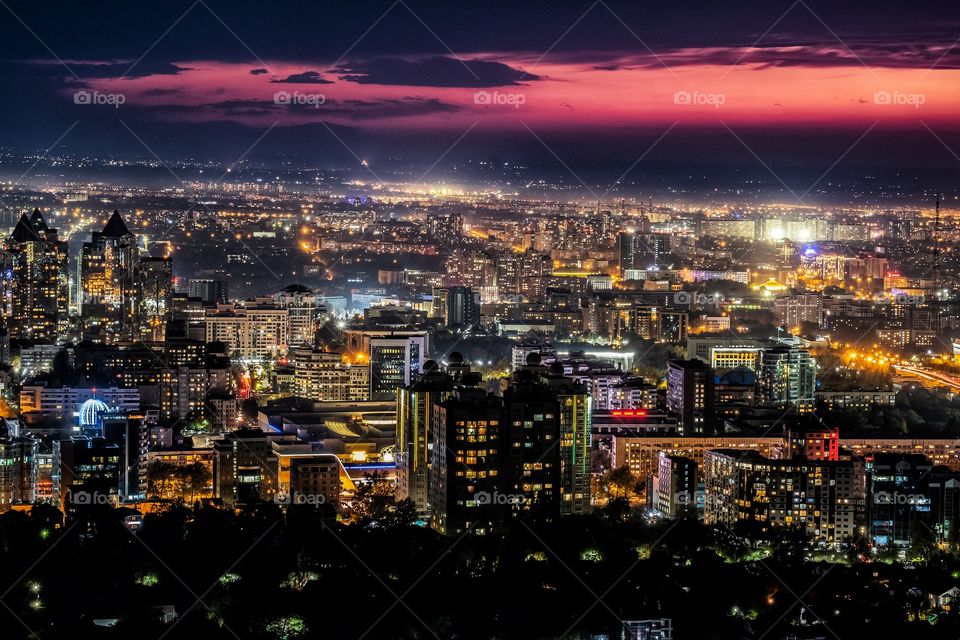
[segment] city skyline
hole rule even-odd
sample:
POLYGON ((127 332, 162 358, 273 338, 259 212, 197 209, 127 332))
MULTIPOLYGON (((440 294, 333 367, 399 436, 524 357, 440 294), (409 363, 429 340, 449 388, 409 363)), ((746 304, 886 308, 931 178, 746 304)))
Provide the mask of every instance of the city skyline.
POLYGON ((877 0, 658 4, 611 0, 457 3, 417 0, 363 2, 176 0, 166 3, 45 4, 0 0, 0 468, 0 638, 206 638, 213 640, 754 640, 955 639, 960 631, 960 24, 954 4, 937 0, 912 6, 877 0))

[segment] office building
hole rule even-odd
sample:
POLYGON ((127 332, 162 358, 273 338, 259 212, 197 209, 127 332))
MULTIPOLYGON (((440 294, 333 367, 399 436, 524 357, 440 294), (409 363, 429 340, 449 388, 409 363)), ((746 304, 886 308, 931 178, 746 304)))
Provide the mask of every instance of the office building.
POLYGON ((82 388, 65 386, 61 387, 50 387, 38 385, 26 385, 21 388, 19 397, 20 409, 26 423, 34 424, 42 422, 47 423, 75 424, 83 405, 93 399, 99 400, 112 410, 125 411, 136 411, 140 409, 140 389, 136 387, 116 387, 82 388))
POLYGON ((298 505, 329 505, 334 508, 339 505, 342 486, 341 477, 343 466, 337 456, 330 454, 310 454, 291 457, 289 465, 289 504, 298 505))
POLYGON ((399 333, 388 332, 382 335, 371 336, 367 342, 370 371, 370 391, 369 396, 371 400, 395 400, 397 389, 410 384, 412 375, 421 370, 426 358, 428 343, 427 333, 423 332, 399 333))
POLYGON ((150 428, 156 424, 156 415, 149 415, 145 412, 113 412, 102 415, 100 427, 103 439, 108 443, 116 445, 119 453, 119 495, 121 500, 134 500, 146 498, 147 493, 147 458, 150 428))
POLYGON ((229 506, 266 500, 273 501, 279 489, 275 466, 270 465, 273 437, 258 429, 241 429, 224 434, 222 438, 214 442, 215 460, 215 496, 221 499, 229 506))
POLYGON ((229 292, 227 280, 210 279, 206 278, 188 279, 187 295, 191 298, 199 299, 202 303, 209 305, 214 305, 227 304, 229 300, 229 292))
POLYGON ((678 425, 683 435, 711 435, 714 431, 714 406, 715 398, 714 387, 715 381, 714 370, 701 361, 692 359, 668 361, 666 406, 667 410, 678 415, 678 425))
POLYGON ((136 271, 137 303, 137 321, 139 325, 139 336, 142 341, 164 341, 166 326, 172 315, 173 278, 172 273, 172 262, 169 258, 153 257, 140 258, 136 271))
POLYGON ((93 506, 108 506, 115 507, 120 503, 121 452, 119 447, 101 437, 91 437, 79 435, 55 443, 54 455, 56 468, 59 474, 60 501, 65 511, 74 512, 93 506))
POLYGON ((923 455, 879 453, 873 456, 867 462, 870 486, 869 497, 870 540, 879 547, 890 547, 903 549, 909 546, 914 528, 926 526, 934 530, 931 519, 932 499, 927 485, 932 479, 930 475, 934 465, 923 455))

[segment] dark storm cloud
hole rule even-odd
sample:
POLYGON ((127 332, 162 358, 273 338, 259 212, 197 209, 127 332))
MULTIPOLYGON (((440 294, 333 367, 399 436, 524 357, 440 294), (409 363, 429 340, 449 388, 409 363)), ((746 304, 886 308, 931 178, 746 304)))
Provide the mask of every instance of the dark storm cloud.
POLYGON ((286 104, 270 100, 248 99, 234 99, 185 108, 174 105, 163 105, 149 109, 155 115, 167 114, 178 115, 185 113, 204 114, 208 116, 220 115, 226 118, 241 116, 291 113, 303 115, 315 115, 319 118, 347 119, 357 121, 367 121, 390 118, 400 118, 431 114, 455 113, 460 110, 459 106, 444 102, 438 99, 419 96, 406 96, 402 98, 375 100, 325 100, 320 103, 290 101, 286 104))
POLYGON ((158 75, 175 75, 191 69, 168 62, 143 60, 138 62, 132 61, 92 61, 88 60, 67 62, 63 63, 49 60, 32 60, 28 62, 37 74, 53 77, 73 76, 75 74, 82 80, 89 79, 140 78, 158 75))
POLYGON ((269 73, 268 69, 262 68, 256 68, 249 71, 250 75, 261 75, 269 73))
MULTIPOLYGON (((678 7, 670 3, 643 3, 632 0, 608 0, 600 5, 589 0, 549 0, 490 0, 480 3, 453 3, 448 0, 371 0, 359 3, 344 3, 331 0, 286 0, 268 5, 252 0, 208 0, 209 11, 189 0, 171 0, 161 3, 133 3, 110 0, 94 3, 58 3, 54 12, 47 3, 7 0, 18 19, 0 20, 0 58, 17 59, 57 56, 65 60, 136 60, 147 53, 143 61, 208 60, 234 61, 283 60, 309 63, 336 61, 348 51, 355 58, 448 55, 451 50, 468 59, 472 54, 526 51, 536 57, 549 49, 557 53, 597 50, 645 52, 641 40, 657 52, 696 47, 749 46, 760 39, 768 43, 780 33, 797 33, 805 40, 833 41, 832 31, 848 42, 860 34, 877 34, 878 41, 950 44, 956 39, 958 24, 955 0, 931 0, 907 5, 895 0, 809 0, 798 4, 783 0, 741 0, 735 3, 693 0, 678 7), (90 37, 101 32, 110 37, 90 37)), ((267 67, 255 62, 250 68, 267 67)))
POLYGON ((332 84, 332 81, 326 79, 317 71, 311 70, 289 75, 285 78, 271 80, 272 83, 307 84, 332 84))
POLYGON ((639 53, 607 51, 558 52, 550 56, 550 62, 570 64, 589 64, 593 70, 616 71, 631 69, 713 65, 717 66, 754 65, 761 67, 795 67, 826 68, 842 66, 864 66, 873 68, 960 69, 960 43, 889 43, 853 38, 842 41, 809 40, 798 35, 780 35, 767 42, 741 47, 701 47, 662 49, 654 53, 646 52, 639 53))
POLYGON ((276 109, 280 106, 274 102, 269 100, 243 99, 232 99, 229 100, 201 105, 199 108, 219 110, 228 113, 240 111, 253 108, 264 110, 276 109))
POLYGON ((336 71, 341 74, 342 79, 360 84, 401 85, 408 86, 477 88, 516 85, 524 81, 536 81, 542 77, 496 61, 471 59, 466 60, 442 56, 436 56, 415 61, 401 58, 379 58, 349 63, 339 66, 336 71))

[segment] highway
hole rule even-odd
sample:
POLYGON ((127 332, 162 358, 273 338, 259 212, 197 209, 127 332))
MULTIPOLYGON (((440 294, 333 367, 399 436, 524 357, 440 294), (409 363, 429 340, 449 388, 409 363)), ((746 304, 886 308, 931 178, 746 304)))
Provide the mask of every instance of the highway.
POLYGON ((902 375, 920 378, 920 379, 938 383, 949 387, 955 390, 960 390, 960 377, 955 376, 928 369, 910 366, 894 365, 895 371, 902 375))

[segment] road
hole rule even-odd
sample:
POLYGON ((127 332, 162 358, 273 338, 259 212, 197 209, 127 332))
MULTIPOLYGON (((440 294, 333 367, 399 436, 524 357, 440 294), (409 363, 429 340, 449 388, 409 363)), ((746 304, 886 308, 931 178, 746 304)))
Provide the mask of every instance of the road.
POLYGON ((936 382, 949 387, 955 390, 960 390, 960 377, 951 375, 928 369, 909 366, 893 365, 896 372, 902 375, 917 377, 927 381, 936 382))

